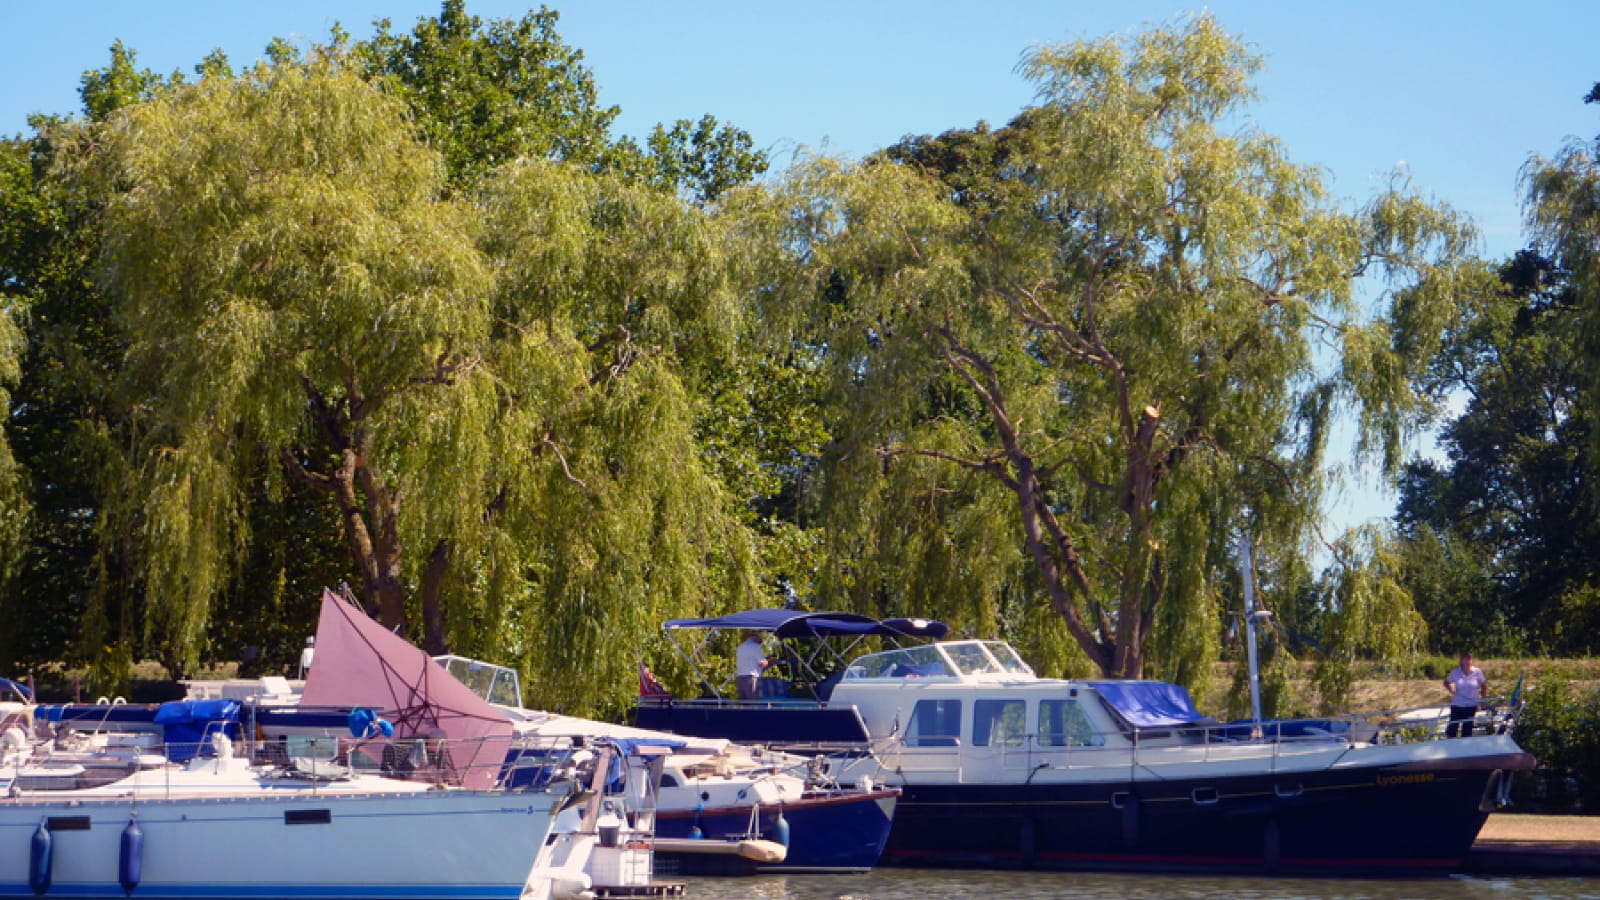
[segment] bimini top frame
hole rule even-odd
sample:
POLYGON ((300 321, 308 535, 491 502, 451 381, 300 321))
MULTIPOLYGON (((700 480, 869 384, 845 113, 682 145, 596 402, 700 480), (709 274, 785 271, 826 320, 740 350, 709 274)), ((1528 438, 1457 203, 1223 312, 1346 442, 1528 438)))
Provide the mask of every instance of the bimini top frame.
POLYGON ((931 619, 911 618, 876 619, 864 615, 842 612, 808 612, 786 609, 753 609, 715 617, 669 620, 664 627, 673 645, 688 662, 707 690, 720 698, 721 692, 705 674, 704 659, 708 645, 718 633, 728 630, 768 633, 780 640, 784 659, 793 667, 792 677, 817 685, 829 674, 842 671, 862 639, 871 636, 887 638, 898 646, 898 641, 905 638, 938 640, 949 631, 945 624, 931 619), (687 631, 703 632, 703 636, 693 650, 686 650, 678 635, 687 631), (837 647, 826 638, 844 638, 837 647))

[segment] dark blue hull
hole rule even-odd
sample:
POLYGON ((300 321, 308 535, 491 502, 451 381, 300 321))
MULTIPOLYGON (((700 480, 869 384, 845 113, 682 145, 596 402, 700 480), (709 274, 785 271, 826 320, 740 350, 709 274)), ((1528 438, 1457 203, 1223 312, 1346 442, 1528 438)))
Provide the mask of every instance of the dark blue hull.
MULTIPOLYGON (((894 816, 896 791, 875 791, 868 793, 817 795, 785 803, 780 811, 789 829, 788 853, 782 863, 757 867, 759 871, 865 871, 876 865, 889 837, 894 816)), ((747 806, 684 811, 663 809, 657 812, 656 835, 666 838, 687 838, 697 823, 704 838, 711 840, 753 836, 768 840, 779 840, 778 807, 763 807, 758 815, 757 834, 751 835, 751 808, 747 806)))
POLYGON ((857 710, 851 706, 822 706, 808 701, 711 701, 643 700, 636 710, 636 725, 641 728, 702 737, 722 738, 742 743, 759 743, 765 745, 821 745, 864 743, 870 738, 857 710))
MULTIPOLYGON (((1494 768, 1415 764, 1286 775, 1140 781, 1135 783, 998 785, 913 785, 905 788, 882 863, 903 865, 1200 872, 1277 872, 1312 875, 1447 873, 1459 867, 1495 802, 1504 773, 1494 768)), ((1507 760, 1507 769, 1524 767, 1520 760, 1507 760)))

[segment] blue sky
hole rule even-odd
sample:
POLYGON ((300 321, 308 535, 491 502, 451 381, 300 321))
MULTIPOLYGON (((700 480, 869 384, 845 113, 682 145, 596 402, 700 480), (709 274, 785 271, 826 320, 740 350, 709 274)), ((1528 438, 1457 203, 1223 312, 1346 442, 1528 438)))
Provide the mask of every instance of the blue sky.
MULTIPOLYGON (((710 114, 745 129, 782 164, 802 145, 857 158, 910 134, 936 133, 983 120, 1002 125, 1032 99, 1032 89, 1014 73, 1021 54, 1034 44, 1133 32, 1203 8, 1266 56, 1254 123, 1283 140, 1294 160, 1326 169, 1336 196, 1360 203, 1399 165, 1408 168, 1415 185, 1472 216, 1483 230, 1485 255, 1503 258, 1523 245, 1516 176, 1531 154, 1553 154, 1568 138, 1600 134, 1600 106, 1584 106, 1581 98, 1600 78, 1600 1, 1300 2, 1285 0, 1196 4, 1064 0, 735 2, 731 0, 588 0, 556 4, 565 41, 584 51, 605 103, 622 107, 617 131, 640 135, 656 123, 710 114)), ((284 0, 258 3, 174 0, 71 0, 7 4, 0 53, 0 134, 23 132, 30 112, 75 113, 81 73, 106 64, 111 43, 120 37, 152 70, 188 72, 211 49, 221 47, 237 65, 256 59, 272 37, 324 41, 335 21, 361 39, 381 16, 403 30, 441 7, 436 0, 284 0)), ((1354 482, 1329 512, 1333 525, 1389 514, 1393 501, 1369 479, 1354 482)), ((527 3, 468 0, 468 11, 485 18, 521 17, 527 3)))

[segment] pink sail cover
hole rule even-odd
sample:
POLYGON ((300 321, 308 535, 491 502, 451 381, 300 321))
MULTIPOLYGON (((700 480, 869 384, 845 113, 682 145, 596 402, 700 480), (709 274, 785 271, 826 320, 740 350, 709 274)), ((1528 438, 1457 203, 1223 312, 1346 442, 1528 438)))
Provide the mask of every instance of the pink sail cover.
POLYGON ((482 790, 493 786, 512 739, 512 727, 506 716, 446 671, 419 648, 383 628, 360 609, 325 588, 315 643, 315 657, 302 694, 302 706, 371 707, 395 725, 395 738, 446 738, 449 746, 446 770, 455 773, 462 787, 482 790))

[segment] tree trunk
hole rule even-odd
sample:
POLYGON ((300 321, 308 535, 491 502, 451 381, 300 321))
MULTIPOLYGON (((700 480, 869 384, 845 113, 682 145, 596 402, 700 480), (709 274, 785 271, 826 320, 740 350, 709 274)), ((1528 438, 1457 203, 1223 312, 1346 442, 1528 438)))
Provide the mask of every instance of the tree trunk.
POLYGON ((425 649, 431 655, 436 656, 448 653, 449 647, 441 596, 444 578, 450 563, 450 543, 446 540, 440 540, 431 552, 423 576, 421 595, 425 649))

